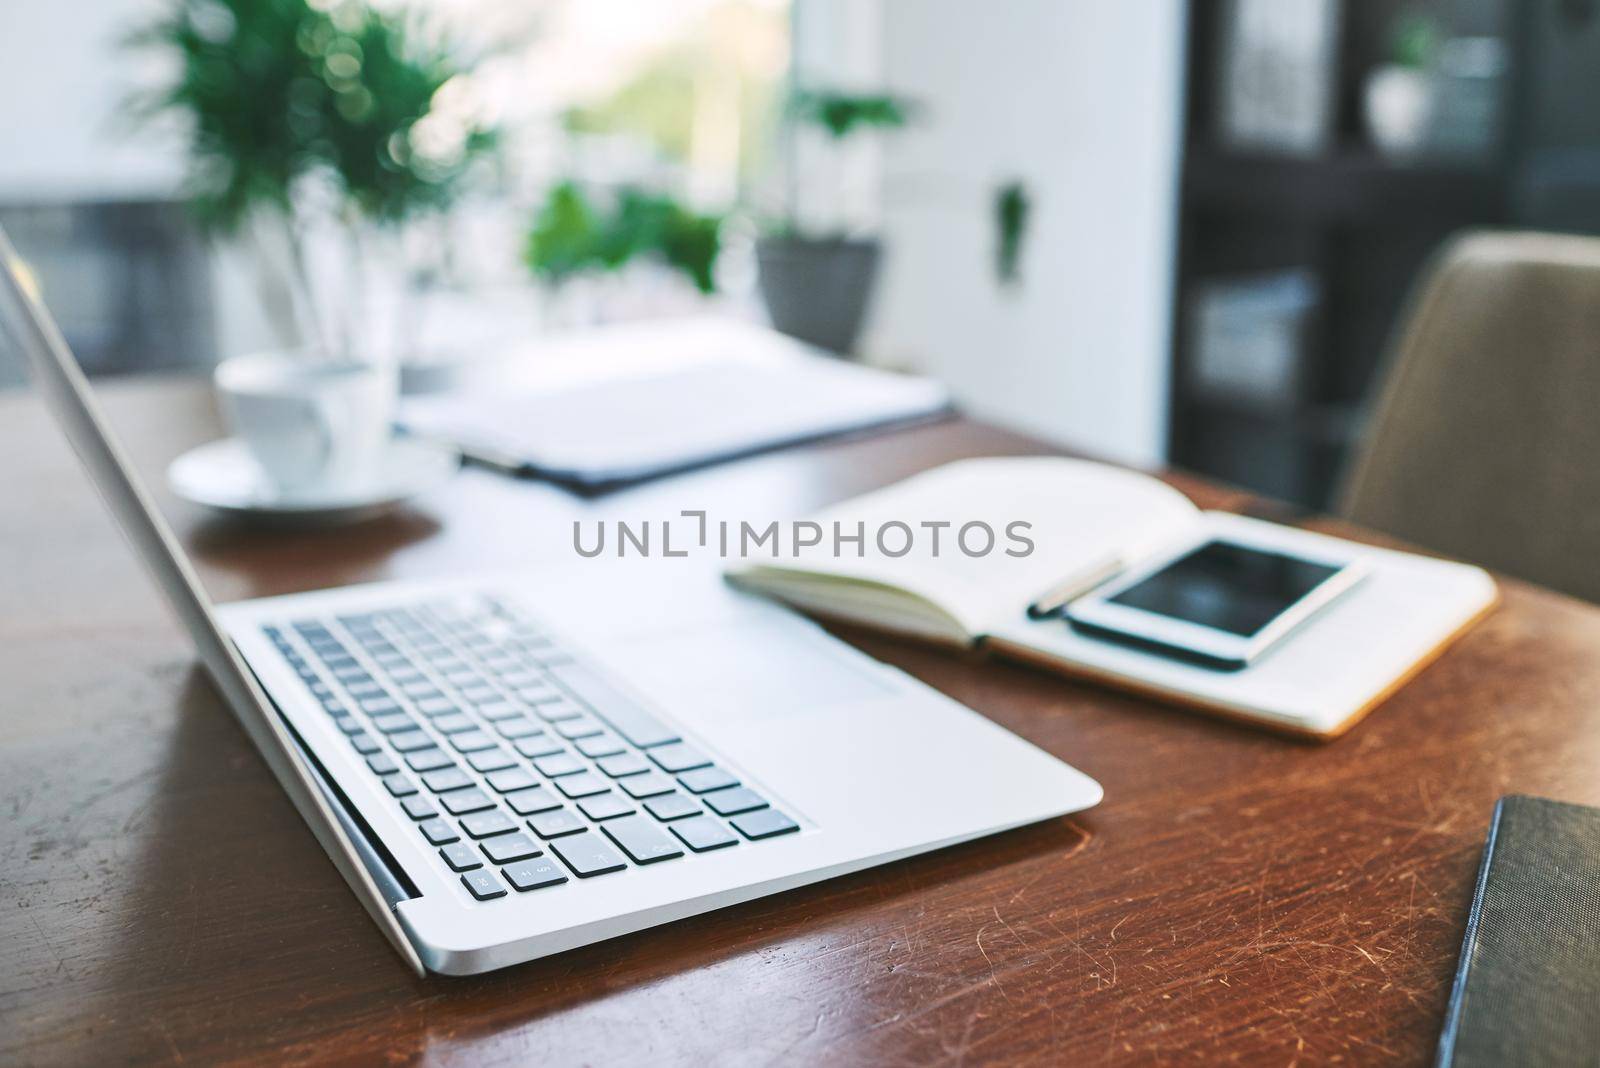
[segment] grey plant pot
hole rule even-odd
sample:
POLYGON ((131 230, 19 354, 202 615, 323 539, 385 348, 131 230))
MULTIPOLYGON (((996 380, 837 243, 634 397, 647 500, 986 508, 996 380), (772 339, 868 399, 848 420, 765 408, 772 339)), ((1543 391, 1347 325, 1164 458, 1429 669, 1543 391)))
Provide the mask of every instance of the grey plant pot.
POLYGON ((850 354, 860 331, 877 275, 881 252, 880 243, 873 239, 812 239, 789 237, 761 238, 756 249, 761 292, 773 326, 783 333, 835 353, 850 354))

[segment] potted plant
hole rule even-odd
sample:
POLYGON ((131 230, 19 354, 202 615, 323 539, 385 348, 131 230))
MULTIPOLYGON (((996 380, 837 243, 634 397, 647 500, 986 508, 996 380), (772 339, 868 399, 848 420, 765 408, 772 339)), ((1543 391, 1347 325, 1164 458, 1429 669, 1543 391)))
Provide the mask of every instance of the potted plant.
MULTIPOLYGON (((823 232, 808 232, 800 217, 798 188, 792 181, 787 216, 756 246, 759 286, 774 328, 831 352, 847 353, 853 348, 865 315, 881 258, 880 242, 874 237, 853 233, 842 224, 823 232)), ((887 95, 864 95, 830 91, 795 91, 786 110, 796 143, 801 128, 819 128, 830 151, 837 157, 845 142, 868 131, 881 131, 903 127, 909 118, 906 103, 887 95)))
MULTIPOLYGON (((381 10, 356 0, 175 0, 164 15, 132 36, 132 46, 162 52, 175 61, 172 81, 131 101, 138 113, 178 115, 188 129, 188 200, 207 228, 220 235, 248 234, 267 252, 278 245, 287 276, 273 289, 286 296, 302 346, 322 356, 369 359, 381 357, 381 343, 368 335, 373 272, 398 260, 396 238, 404 225, 444 212, 458 196, 468 171, 495 141, 494 132, 475 114, 457 79, 465 71, 448 48, 388 4, 381 10), (314 236, 342 236, 346 286, 332 285, 309 250, 314 236)), ((396 346, 415 330, 396 322, 392 330, 396 346)), ((401 297, 395 316, 413 315, 415 302, 401 297)))
POLYGON ((525 244, 524 261, 536 278, 555 290, 580 275, 617 272, 636 259, 652 259, 683 275, 700 294, 709 295, 716 291, 714 269, 721 246, 722 216, 694 212, 670 196, 630 186, 619 188, 606 202, 599 202, 571 180, 555 184, 535 217, 525 244))
POLYGON ((1425 146, 1433 107, 1433 79, 1430 69, 1438 47, 1439 29, 1433 18, 1415 11, 1403 11, 1388 29, 1387 61, 1367 73, 1362 88, 1363 115, 1372 144, 1386 156, 1403 159, 1418 155, 1425 146))

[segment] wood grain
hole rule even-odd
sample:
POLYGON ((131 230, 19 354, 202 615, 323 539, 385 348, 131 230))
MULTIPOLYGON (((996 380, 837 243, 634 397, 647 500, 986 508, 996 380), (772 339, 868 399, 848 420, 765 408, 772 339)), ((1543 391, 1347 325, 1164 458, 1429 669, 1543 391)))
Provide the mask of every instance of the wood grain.
MULTIPOLYGON (((847 629, 839 632, 1101 780, 1107 800, 1088 812, 475 979, 417 981, 384 943, 194 666, 191 651, 32 397, 0 396, 0 544, 0 1030, 0 1062, 39 1064, 290 1062, 840 1064, 1081 1063, 1421 1063, 1432 1055, 1491 804, 1508 791, 1600 804, 1600 609, 1509 581, 1502 608, 1346 737, 1322 746, 1286 740, 1004 662, 982 662, 847 629)), ((570 520, 690 507, 789 515, 961 456, 1046 451, 997 429, 961 422, 769 455, 593 501, 471 470, 408 513, 342 532, 265 534, 207 521, 162 498, 220 600, 365 580, 524 565, 570 549, 570 520)), ((216 430, 202 386, 159 380, 105 390, 113 418, 147 473, 216 430)), ((1250 500, 1190 478, 1173 480, 1205 506, 1245 507, 1250 500)))

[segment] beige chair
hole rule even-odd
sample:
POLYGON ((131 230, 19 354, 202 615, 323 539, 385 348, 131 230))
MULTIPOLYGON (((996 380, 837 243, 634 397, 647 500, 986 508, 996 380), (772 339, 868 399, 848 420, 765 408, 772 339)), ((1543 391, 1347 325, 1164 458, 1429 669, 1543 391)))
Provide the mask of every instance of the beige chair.
POLYGON ((1343 489, 1341 512, 1352 520, 1435 550, 1600 602, 1600 239, 1535 233, 1475 232, 1457 237, 1442 251, 1413 298, 1370 424, 1353 460, 1343 489))

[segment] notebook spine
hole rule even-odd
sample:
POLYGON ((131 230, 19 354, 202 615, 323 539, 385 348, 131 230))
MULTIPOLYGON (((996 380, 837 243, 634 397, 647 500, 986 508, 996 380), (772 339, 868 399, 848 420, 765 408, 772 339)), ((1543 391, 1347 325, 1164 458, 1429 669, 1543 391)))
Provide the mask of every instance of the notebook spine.
POLYGON ((1468 980, 1472 965, 1489 877, 1494 858, 1497 836, 1508 798, 1502 797, 1496 804, 1483 850, 1451 995, 1447 1008, 1435 1063, 1436 1068, 1449 1068, 1454 1059, 1456 1041, 1465 1007, 1468 980))

